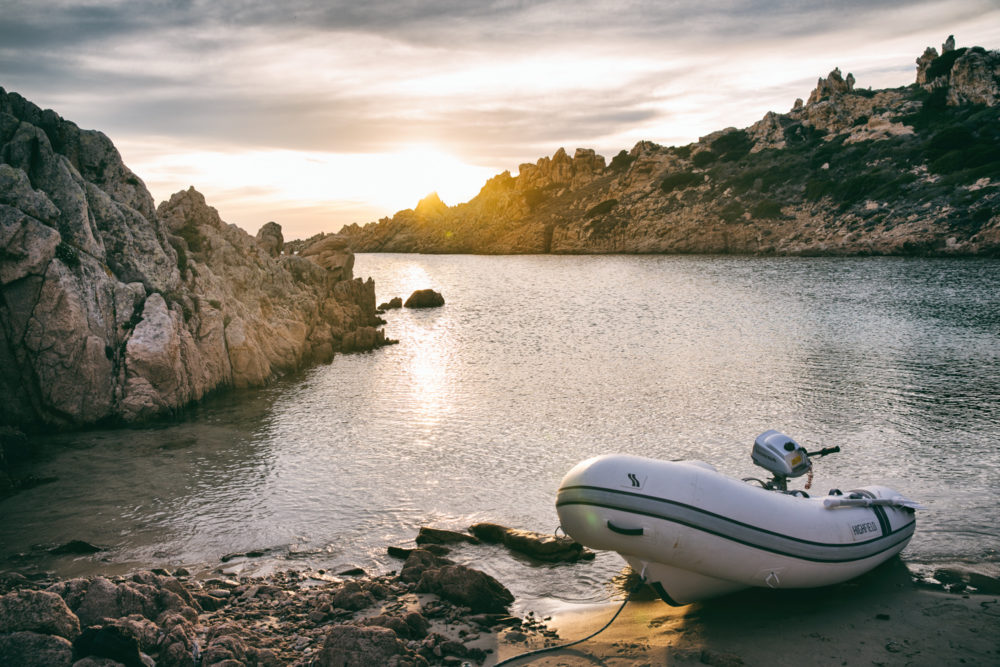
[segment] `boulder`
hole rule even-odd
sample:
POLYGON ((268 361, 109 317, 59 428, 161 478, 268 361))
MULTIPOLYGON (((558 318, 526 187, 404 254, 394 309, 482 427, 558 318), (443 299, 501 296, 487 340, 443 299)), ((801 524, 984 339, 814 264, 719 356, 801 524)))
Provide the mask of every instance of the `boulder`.
POLYGON ((327 634, 323 647, 313 663, 319 667, 369 667, 373 665, 387 665, 394 661, 398 665, 406 664, 401 659, 412 656, 410 664, 417 664, 416 659, 393 631, 385 627, 371 626, 362 627, 349 625, 336 625, 331 628, 327 634))
POLYGON ((510 591, 488 574, 459 564, 454 564, 426 570, 422 574, 415 590, 424 593, 431 593, 458 605, 469 607, 473 613, 497 613, 506 612, 514 598, 510 591))
POLYGON ((79 619, 69 608, 59 595, 48 591, 20 590, 0 596, 0 634, 20 632, 22 631, 62 637, 70 641, 80 634, 81 625, 79 619))
POLYGON ((582 559, 592 559, 595 555, 586 549, 579 543, 567 536, 558 536, 523 530, 514 529, 493 523, 478 523, 470 527, 470 532, 482 541, 488 543, 499 543, 516 552, 547 562, 575 562, 582 559))
POLYGON ((258 231, 256 237, 257 244, 270 256, 275 258, 281 255, 284 245, 284 240, 280 225, 275 222, 271 221, 262 226, 258 231))
POLYGON ((3 659, 3 664, 21 667, 69 667, 74 663, 72 645, 65 637, 23 631, 8 634, 0 634, 0 655, 3 659))
POLYGON ((408 308, 427 308, 443 306, 445 302, 443 296, 434 290, 428 289, 417 290, 413 292, 403 305, 408 308))
POLYGON ((403 304, 401 297, 395 297, 386 302, 384 302, 378 306, 378 310, 383 311, 402 308, 403 304))

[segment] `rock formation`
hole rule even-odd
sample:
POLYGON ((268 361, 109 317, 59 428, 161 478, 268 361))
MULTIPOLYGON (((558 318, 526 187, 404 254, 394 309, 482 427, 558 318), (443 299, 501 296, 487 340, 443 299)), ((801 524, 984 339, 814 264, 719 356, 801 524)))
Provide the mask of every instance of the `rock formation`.
POLYGON ((0 424, 76 426, 112 421, 141 419, 177 409, 219 388, 255 386, 311 363, 329 361, 348 336, 351 350, 384 342, 375 313, 374 283, 352 279, 353 256, 344 241, 328 242, 313 262, 303 257, 282 255, 280 226, 269 222, 256 239, 234 226, 225 224, 194 188, 177 193, 157 208, 143 182, 124 165, 112 142, 101 132, 82 130, 50 110, 43 111, 15 93, 0 92, 0 424))
POLYGON ((857 89, 853 75, 835 69, 819 81, 805 104, 798 100, 788 113, 770 112, 750 127, 720 129, 686 146, 667 147, 643 140, 608 163, 592 151, 579 149, 570 157, 565 150, 521 166, 517 177, 505 172, 489 180, 471 201, 420 217, 410 210, 363 226, 351 225, 340 231, 358 251, 454 253, 655 253, 1000 255, 1000 94, 1000 53, 979 48, 956 48, 950 37, 939 52, 930 47, 919 60, 915 85, 885 90, 857 89))
POLYGON ((431 308, 443 306, 445 302, 443 295, 430 288, 414 291, 402 306, 408 308, 431 308))
POLYGON ((272 257, 279 257, 284 247, 284 241, 280 225, 273 221, 265 224, 258 232, 256 236, 256 240, 259 246, 272 257))
POLYGON ((849 73, 845 81, 839 68, 835 68, 826 79, 819 78, 817 86, 810 95, 807 104, 813 104, 818 102, 824 98, 851 92, 854 89, 855 79, 852 73, 849 73))

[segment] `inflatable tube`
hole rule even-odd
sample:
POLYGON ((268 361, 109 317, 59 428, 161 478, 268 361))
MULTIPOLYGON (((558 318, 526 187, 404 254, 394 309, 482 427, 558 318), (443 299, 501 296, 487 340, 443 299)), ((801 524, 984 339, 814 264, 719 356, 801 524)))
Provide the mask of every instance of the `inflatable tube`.
POLYGON ((681 605, 755 586, 778 588, 815 587, 838 583, 863 574, 903 550, 915 531, 914 504, 891 489, 874 485, 848 491, 842 496, 808 497, 768 490, 720 474, 710 465, 699 461, 669 462, 624 455, 610 455, 593 458, 576 465, 561 482, 556 504, 562 528, 569 536, 592 549, 617 551, 669 604, 681 605))

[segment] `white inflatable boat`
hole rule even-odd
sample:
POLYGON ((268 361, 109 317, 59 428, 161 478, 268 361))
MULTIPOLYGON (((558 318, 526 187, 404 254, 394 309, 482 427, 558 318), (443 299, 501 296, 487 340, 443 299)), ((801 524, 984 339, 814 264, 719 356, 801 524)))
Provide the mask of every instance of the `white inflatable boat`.
POLYGON ((811 457, 839 451, 839 447, 808 453, 792 439, 777 431, 767 431, 755 440, 752 460, 775 474, 771 481, 733 479, 718 473, 712 465, 698 461, 670 462, 625 455, 600 456, 580 463, 566 475, 559 488, 556 505, 563 531, 589 548, 616 551, 671 605, 681 605, 750 587, 791 588, 815 587, 838 583, 859 576, 902 551, 914 533, 917 504, 882 486, 870 486, 813 498, 803 491, 787 491, 787 478, 811 472, 811 457))

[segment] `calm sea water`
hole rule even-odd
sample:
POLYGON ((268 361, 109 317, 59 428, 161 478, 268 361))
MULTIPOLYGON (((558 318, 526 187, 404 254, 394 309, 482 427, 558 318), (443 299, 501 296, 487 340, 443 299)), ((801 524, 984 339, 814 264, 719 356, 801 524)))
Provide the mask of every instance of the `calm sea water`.
MULTIPOLYGON (((226 565, 247 570, 361 567, 377 572, 397 568, 384 547, 410 542, 421 525, 461 529, 480 520, 551 533, 558 525, 553 499, 562 476, 581 459, 604 453, 628 453, 661 458, 706 460, 734 477, 762 474, 749 461, 753 437, 770 427, 786 431, 810 449, 840 444, 842 453, 816 461, 815 490, 878 483, 890 486, 928 506, 903 557, 910 564, 955 562, 1000 565, 1000 260, 762 258, 358 255, 355 274, 374 277, 380 301, 430 286, 442 292, 448 304, 438 309, 389 311, 387 333, 402 343, 370 353, 338 356, 333 362, 262 390, 215 397, 176 420, 145 428, 99 431, 37 439, 38 455, 17 472, 59 479, 0 502, 0 569, 44 567, 65 575, 154 566, 216 567, 222 554, 268 548, 266 557, 226 565), (111 548, 98 556, 38 558, 43 549, 77 538, 111 548)), ((602 554, 591 564, 537 567, 490 546, 462 548, 456 558, 492 572, 524 600, 600 601, 609 597, 609 582, 624 564, 616 554, 602 554)))

